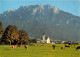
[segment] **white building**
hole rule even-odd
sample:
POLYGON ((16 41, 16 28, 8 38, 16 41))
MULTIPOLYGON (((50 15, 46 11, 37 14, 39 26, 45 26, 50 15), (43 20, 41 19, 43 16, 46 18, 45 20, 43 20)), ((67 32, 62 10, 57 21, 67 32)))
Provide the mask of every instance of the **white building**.
POLYGON ((50 43, 50 38, 45 36, 45 34, 43 34, 41 41, 41 43, 50 43))
POLYGON ((42 39, 42 43, 45 43, 46 42, 45 35, 43 33, 42 39))
POLYGON ((50 38, 48 36, 47 41, 47 43, 50 43, 50 38))

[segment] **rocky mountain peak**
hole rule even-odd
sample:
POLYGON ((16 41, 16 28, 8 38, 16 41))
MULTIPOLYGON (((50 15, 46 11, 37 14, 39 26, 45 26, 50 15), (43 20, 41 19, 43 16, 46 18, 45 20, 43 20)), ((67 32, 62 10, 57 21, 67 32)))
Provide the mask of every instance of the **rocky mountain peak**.
POLYGON ((9 8, 8 11, 8 12, 12 11, 15 12, 16 10, 17 9, 13 9, 9 8))
POLYGON ((58 14, 60 10, 55 6, 53 8, 53 12, 54 14, 58 14))

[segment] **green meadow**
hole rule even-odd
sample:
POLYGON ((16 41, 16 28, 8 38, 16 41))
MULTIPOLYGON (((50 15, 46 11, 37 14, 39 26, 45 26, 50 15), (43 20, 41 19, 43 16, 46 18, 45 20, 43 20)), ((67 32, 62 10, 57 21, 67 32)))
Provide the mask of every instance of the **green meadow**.
POLYGON ((20 47, 17 46, 17 44, 15 49, 10 48, 13 46, 5 45, 0 45, 0 57, 80 57, 80 50, 77 50, 76 52, 76 47, 78 46, 72 46, 69 48, 65 47, 64 49, 61 49, 61 46, 64 46, 64 44, 54 44, 56 45, 56 49, 54 49, 52 48, 52 44, 43 44, 45 45, 41 47, 40 44, 34 44, 34 46, 28 46, 28 50, 25 49, 24 46, 20 47))

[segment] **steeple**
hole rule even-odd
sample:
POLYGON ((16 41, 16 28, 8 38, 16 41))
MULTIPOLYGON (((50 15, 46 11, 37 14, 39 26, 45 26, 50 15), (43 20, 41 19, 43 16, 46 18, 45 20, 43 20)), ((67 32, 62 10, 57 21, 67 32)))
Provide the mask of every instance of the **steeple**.
POLYGON ((45 36, 44 32, 42 37, 43 43, 45 43, 45 36))

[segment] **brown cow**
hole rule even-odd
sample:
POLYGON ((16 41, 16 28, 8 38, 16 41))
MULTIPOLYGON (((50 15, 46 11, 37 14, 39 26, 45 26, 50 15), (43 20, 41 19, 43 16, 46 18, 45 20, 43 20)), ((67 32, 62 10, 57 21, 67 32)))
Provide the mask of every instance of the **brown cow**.
POLYGON ((61 49, 64 49, 64 47, 61 47, 61 49))
POLYGON ((18 45, 18 47, 22 47, 24 45, 18 45))

